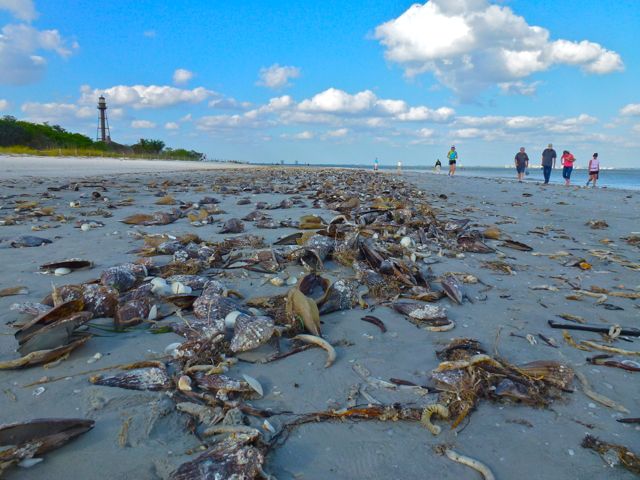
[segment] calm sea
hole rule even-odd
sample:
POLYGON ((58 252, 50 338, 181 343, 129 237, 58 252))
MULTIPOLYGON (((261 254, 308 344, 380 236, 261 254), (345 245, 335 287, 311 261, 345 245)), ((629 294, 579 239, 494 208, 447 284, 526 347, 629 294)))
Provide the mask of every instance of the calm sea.
MULTIPOLYGON (((601 170, 597 185, 601 187, 640 190, 640 169, 608 169, 601 170)), ((465 176, 472 176, 488 178, 499 178, 516 179, 516 173, 515 168, 485 167, 463 167, 456 169, 456 175, 465 176)), ((571 182, 575 185, 585 185, 588 178, 588 173, 586 169, 574 169, 571 176, 571 182)), ((543 182, 542 168, 530 168, 525 181, 536 182, 543 182)), ((403 166, 403 172, 434 172, 433 167, 411 166, 403 166)), ((556 184, 564 184, 561 168, 552 171, 550 182, 556 184)), ((362 165, 327 165, 322 166, 344 167, 351 168, 368 168, 362 165)), ((394 171, 395 167, 380 165, 381 170, 394 171)), ((446 175, 449 167, 443 164, 440 175, 446 175)))

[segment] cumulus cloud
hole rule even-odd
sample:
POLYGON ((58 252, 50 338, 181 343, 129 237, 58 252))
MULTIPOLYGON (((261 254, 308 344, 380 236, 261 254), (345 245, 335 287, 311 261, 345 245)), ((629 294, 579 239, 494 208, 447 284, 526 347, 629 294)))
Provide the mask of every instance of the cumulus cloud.
POLYGON ((69 57, 78 46, 75 42, 70 45, 60 34, 57 30, 38 30, 28 24, 10 24, 3 27, 0 34, 0 84, 22 85, 35 82, 40 79, 46 69, 47 61, 40 53, 52 52, 63 58, 69 57))
POLYGON ((514 95, 531 96, 536 94, 538 86, 543 82, 539 81, 528 83, 521 81, 517 81, 513 82, 506 82, 498 83, 498 86, 502 93, 506 95, 514 95))
POLYGON ((208 102, 208 106, 212 108, 226 110, 242 110, 250 108, 252 106, 251 102, 241 102, 231 97, 221 97, 213 99, 208 102))
POLYGON ((178 123, 174 122, 167 122, 166 124, 165 122, 164 128, 167 130, 178 130, 180 127, 178 123))
POLYGON ((17 19, 29 22, 35 19, 38 15, 36 11, 35 6, 32 0, 0 0, 0 10, 7 10, 17 19))
POLYGON ((154 128, 156 127, 156 123, 151 121, 145 120, 135 120, 131 122, 131 126, 132 128, 141 129, 149 129, 154 128))
POLYGON ((289 80, 299 77, 301 73, 299 67, 289 66, 282 66, 275 64, 268 67, 260 68, 258 85, 273 89, 279 89, 289 85, 289 80))
POLYGON ((176 85, 185 85, 194 77, 194 73, 185 69, 179 68, 174 71, 173 76, 173 83, 176 85))
POLYGON ((0 99, 0 111, 2 111, 7 110, 9 106, 9 102, 5 99, 0 99))
POLYGON ((136 109, 169 107, 180 104, 197 104, 217 94, 200 86, 191 90, 168 86, 146 85, 135 85, 131 86, 123 85, 114 86, 106 89, 92 89, 86 85, 81 87, 81 97, 80 102, 84 104, 92 104, 96 102, 97 98, 101 95, 105 96, 108 105, 130 106, 136 109))
MULTIPOLYGON (((485 0, 430 0, 423 4, 415 4, 398 17, 378 26, 374 35, 385 48, 385 57, 390 61, 401 65, 409 77, 428 72, 433 73, 438 81, 465 99, 471 98, 490 86, 502 83, 509 93, 518 93, 518 82, 534 73, 544 71, 555 65, 567 65, 579 67, 587 73, 605 74, 624 69, 620 55, 596 43, 585 40, 577 42, 562 39, 551 41, 549 31, 542 27, 529 25, 524 18, 514 13, 509 7, 494 5, 485 0)), ((530 94, 531 88, 523 88, 519 89, 525 94, 530 94)))
POLYGON ((310 131, 307 130, 294 135, 293 134, 293 138, 300 140, 309 140, 314 138, 315 136, 314 132, 310 131))
POLYGON ((640 104, 629 104, 620 109, 620 114, 623 116, 640 116, 640 104))
POLYGON ((341 129, 331 130, 326 132, 326 136, 328 137, 335 138, 339 138, 346 137, 349 132, 349 129, 345 128, 339 128, 341 129))
POLYGON ((39 123, 46 122, 56 123, 76 119, 85 119, 97 116, 95 110, 85 106, 80 106, 76 104, 50 102, 52 103, 26 102, 21 107, 21 111, 24 113, 27 120, 39 123))

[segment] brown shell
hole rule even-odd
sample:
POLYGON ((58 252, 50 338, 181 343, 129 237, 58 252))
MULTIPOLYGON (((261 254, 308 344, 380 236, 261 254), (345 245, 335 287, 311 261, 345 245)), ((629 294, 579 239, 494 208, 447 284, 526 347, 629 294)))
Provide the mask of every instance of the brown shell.
POLYGON ((67 317, 83 310, 84 304, 83 299, 78 299, 62 303, 49 311, 37 317, 26 324, 15 333, 15 338, 19 341, 28 336, 32 333, 45 326, 67 317))
POLYGON ((240 220, 236 218, 231 218, 224 223, 219 233, 240 233, 244 231, 244 223, 240 220))
POLYGON ((195 378, 197 386, 202 389, 217 392, 217 391, 226 392, 253 392, 252 387, 247 382, 233 379, 225 375, 219 374, 197 374, 195 378))
POLYGON ((149 315, 151 307, 151 304, 148 298, 144 297, 143 298, 132 300, 118 307, 114 317, 114 323, 116 327, 133 325, 138 324, 147 319, 149 315))
POLYGON ((120 292, 124 292, 132 288, 148 274, 144 266, 131 263, 121 265, 108 268, 102 272, 100 280, 103 285, 114 288, 120 292))
POLYGON ((164 367, 154 366, 129 370, 113 375, 98 375, 89 378, 90 382, 94 384, 134 390, 144 390, 157 391, 171 389, 171 381, 164 367))
POLYGON ((319 311, 320 314, 327 314, 332 312, 351 309, 359 303, 358 284, 355 282, 342 279, 333 283, 322 298, 318 301, 319 311))
POLYGON ((252 446, 245 446, 249 441, 253 441, 253 437, 249 437, 247 434, 236 434, 219 442, 196 458, 181 465, 171 476, 170 480, 213 480, 226 479, 249 480, 264 477, 262 468, 264 461, 264 456, 261 451, 252 446))
POLYGON ((234 335, 229 346, 233 352, 244 352, 254 349, 267 342, 272 336, 275 330, 273 320, 265 316, 251 317, 244 315, 239 315, 235 322, 234 335))
POLYGON ((45 350, 52 349, 69 344, 76 329, 84 324, 92 318, 91 312, 80 312, 39 329, 29 335, 22 338, 19 343, 18 352, 22 355, 41 350, 45 350))
POLYGON ((94 317, 98 318, 105 317, 113 317, 115 314, 118 301, 118 293, 116 289, 98 284, 85 284, 83 288, 82 296, 84 300, 84 310, 92 313, 94 317))

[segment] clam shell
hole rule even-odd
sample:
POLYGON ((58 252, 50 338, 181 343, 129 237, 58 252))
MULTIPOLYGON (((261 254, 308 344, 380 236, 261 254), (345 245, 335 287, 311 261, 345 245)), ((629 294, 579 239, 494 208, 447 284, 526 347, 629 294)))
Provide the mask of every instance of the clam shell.
POLYGON ((142 265, 129 263, 118 266, 111 267, 102 272, 100 280, 103 285, 115 288, 120 292, 124 292, 131 289, 140 281, 147 276, 147 269, 142 265))
POLYGON ((138 299, 132 300, 117 308, 114 319, 114 323, 117 327, 136 324, 140 323, 148 318, 151 310, 151 305, 148 298, 142 298, 138 299))
POLYGON ((463 291, 461 283, 457 279, 454 275, 449 275, 442 279, 442 286, 444 291, 449 298, 458 304, 462 304, 463 295, 463 291))
POLYGON ((244 352, 254 349, 267 342, 272 336, 275 330, 273 319, 265 316, 251 317, 244 315, 239 315, 235 323, 234 335, 231 341, 230 347, 233 352, 244 352))
POLYGON ((89 381, 94 384, 134 390, 148 390, 155 391, 166 390, 171 387, 171 381, 164 367, 148 367, 124 371, 118 374, 109 376, 105 375, 92 376, 89 381))
POLYGON ((244 231, 244 223, 240 220, 236 218, 231 218, 224 223, 222 228, 218 233, 240 233, 244 231))
POLYGON ((231 298, 223 296, 219 294, 208 294, 205 291, 193 304, 193 310, 195 315, 198 319, 213 320, 223 320, 230 313, 236 310, 240 311, 244 313, 248 313, 238 302, 231 298))
POLYGON ((54 273, 55 276, 63 276, 71 273, 72 270, 70 268, 62 267, 58 267, 60 268, 56 268, 53 273, 54 273))
POLYGON ((211 280, 207 277, 199 275, 172 275, 165 280, 170 284, 178 282, 195 290, 200 290, 204 289, 211 280))

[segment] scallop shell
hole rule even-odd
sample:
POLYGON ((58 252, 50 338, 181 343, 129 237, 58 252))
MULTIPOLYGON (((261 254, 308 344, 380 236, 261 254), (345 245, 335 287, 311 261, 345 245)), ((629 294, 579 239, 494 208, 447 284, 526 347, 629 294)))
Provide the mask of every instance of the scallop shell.
POLYGON ((91 377, 90 382, 94 384, 134 390, 148 390, 155 391, 166 390, 171 387, 171 381, 164 367, 154 367, 156 366, 128 370, 112 376, 100 375, 91 377))
POLYGON ((254 349, 267 342, 272 336, 275 330, 273 319, 265 316, 251 317, 244 315, 240 315, 235 322, 234 335, 229 346, 233 352, 244 352, 254 349))

